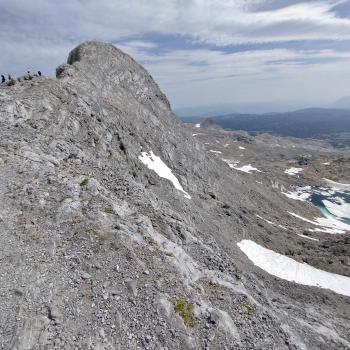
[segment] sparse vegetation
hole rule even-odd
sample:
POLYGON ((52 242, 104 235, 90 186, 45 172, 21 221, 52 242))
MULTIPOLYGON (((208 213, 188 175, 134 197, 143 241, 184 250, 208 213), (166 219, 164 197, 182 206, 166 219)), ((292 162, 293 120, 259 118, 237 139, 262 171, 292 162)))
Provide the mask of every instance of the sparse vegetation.
POLYGON ((243 274, 242 270, 241 270, 236 266, 234 264, 233 269, 233 271, 235 275, 235 277, 239 280, 241 280, 243 278, 243 274))
POLYGON ((104 208, 104 212, 108 214, 113 214, 113 208, 109 207, 105 207, 107 208, 104 208))
POLYGON ((193 306, 190 302, 189 304, 185 299, 178 299, 173 301, 174 308, 175 312, 181 316, 183 320, 185 325, 188 327, 194 327, 196 322, 195 321, 195 316, 193 310, 193 306))
POLYGON ((209 285, 208 285, 211 290, 215 290, 223 288, 222 287, 222 286, 216 283, 209 283, 209 285))
POLYGON ((88 184, 89 180, 90 179, 85 178, 80 184, 80 187, 84 187, 88 184))
POLYGON ((244 301, 240 303, 241 308, 244 314, 250 317, 253 317, 256 313, 256 309, 246 301, 244 301))

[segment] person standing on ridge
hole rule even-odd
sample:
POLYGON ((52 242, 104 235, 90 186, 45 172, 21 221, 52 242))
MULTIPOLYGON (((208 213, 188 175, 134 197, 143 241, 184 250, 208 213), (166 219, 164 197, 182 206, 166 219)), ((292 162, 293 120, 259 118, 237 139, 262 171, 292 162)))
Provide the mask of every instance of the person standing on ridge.
POLYGON ((42 75, 41 71, 38 71, 38 72, 39 77, 43 76, 42 75))
POLYGON ((1 75, 1 83, 5 83, 6 80, 4 75, 1 75))

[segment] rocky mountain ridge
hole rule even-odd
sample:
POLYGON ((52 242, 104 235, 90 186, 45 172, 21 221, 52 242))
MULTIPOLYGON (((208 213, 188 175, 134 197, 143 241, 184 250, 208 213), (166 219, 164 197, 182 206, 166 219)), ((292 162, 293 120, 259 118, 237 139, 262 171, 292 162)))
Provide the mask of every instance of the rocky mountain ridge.
POLYGON ((315 255, 314 266, 345 275, 348 267, 337 260, 330 267, 323 259, 330 244, 346 244, 346 236, 330 237, 323 233, 320 242, 303 241, 294 234, 305 229, 305 223, 285 214, 288 210, 316 216, 318 210, 303 203, 285 201, 279 190, 260 185, 255 178, 233 171, 222 159, 207 151, 205 144, 193 138, 193 131, 182 124, 171 111, 169 102, 148 73, 130 57, 111 45, 89 41, 77 47, 69 55, 67 63, 57 68, 57 79, 43 77, 0 88, 0 199, 0 259, 2 267, 0 277, 0 343, 3 349, 323 349, 349 349, 349 297, 324 289, 297 284, 277 278, 256 267, 236 245, 244 239, 250 239, 277 251, 293 250, 315 255), (257 220, 256 214, 277 219, 289 229, 283 230, 257 220))

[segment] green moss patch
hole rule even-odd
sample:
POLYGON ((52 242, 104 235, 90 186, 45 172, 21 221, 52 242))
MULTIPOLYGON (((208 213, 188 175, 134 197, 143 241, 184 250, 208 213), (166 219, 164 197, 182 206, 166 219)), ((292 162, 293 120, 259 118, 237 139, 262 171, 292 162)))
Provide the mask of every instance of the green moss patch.
POLYGON ((178 299, 173 301, 174 308, 175 312, 181 316, 183 320, 185 325, 188 327, 194 327, 196 322, 195 320, 195 316, 193 310, 193 304, 189 303, 184 299, 178 299))
POLYGON ((104 208, 104 212, 108 214, 113 214, 113 208, 109 207, 105 207, 107 208, 104 208))
POLYGON ((89 179, 84 179, 80 184, 81 187, 83 187, 87 185, 89 181, 89 179))

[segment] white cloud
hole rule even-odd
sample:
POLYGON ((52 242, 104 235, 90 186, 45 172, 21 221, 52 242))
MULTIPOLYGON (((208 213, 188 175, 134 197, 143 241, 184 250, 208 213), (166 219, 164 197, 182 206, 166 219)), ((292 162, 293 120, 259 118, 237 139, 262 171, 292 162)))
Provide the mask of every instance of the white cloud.
POLYGON ((350 1, 320 0, 316 1, 282 0, 132 0, 60 0, 1 0, 0 5, 0 38, 2 53, 0 60, 0 72, 18 74, 30 69, 39 69, 52 76, 57 65, 65 61, 69 50, 84 40, 97 40, 114 42, 132 37, 136 38, 148 33, 179 35, 196 42, 213 44, 217 46, 217 50, 201 49, 176 49, 155 53, 158 43, 137 39, 119 45, 147 67, 170 96, 174 105, 181 106, 208 103, 230 102, 234 100, 267 100, 305 97, 311 99, 336 98, 347 93, 346 81, 349 77, 349 53, 330 50, 292 50, 289 42, 310 40, 310 48, 314 41, 332 40, 337 42, 350 39, 350 19, 339 17, 335 10, 337 5, 350 1), (226 53, 222 46, 261 43, 273 43, 288 42, 288 49, 249 50, 237 53, 226 53), (317 59, 318 63, 303 64, 305 60, 317 59))
POLYGON ((314 101, 315 103, 330 102, 349 92, 347 83, 350 77, 350 52, 338 52, 334 50, 306 50, 276 49, 256 50, 228 53, 218 49, 214 50, 201 49, 193 50, 181 50, 167 51, 156 54, 142 47, 129 47, 127 42, 122 45, 116 45, 143 63, 154 76, 176 106, 191 106, 215 103, 242 102, 284 100, 296 99, 314 101))
POLYGON ((11 19, 0 24, 3 34, 15 31, 24 35, 35 37, 54 35, 58 38, 96 38, 102 40, 111 40, 122 37, 150 32, 185 35, 200 40, 220 45, 243 43, 270 42, 292 40, 317 40, 332 39, 337 40, 350 38, 350 19, 336 16, 334 6, 344 1, 325 0, 321 1, 307 1, 301 2, 289 1, 290 5, 279 8, 264 10, 264 5, 270 4, 275 1, 251 1, 237 0, 233 1, 217 0, 169 0, 165 2, 161 0, 130 0, 126 2, 118 0, 89 0, 85 1, 73 0, 37 0, 29 2, 25 0, 4 0, 0 5, 3 10, 2 17, 11 19))

